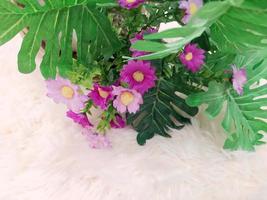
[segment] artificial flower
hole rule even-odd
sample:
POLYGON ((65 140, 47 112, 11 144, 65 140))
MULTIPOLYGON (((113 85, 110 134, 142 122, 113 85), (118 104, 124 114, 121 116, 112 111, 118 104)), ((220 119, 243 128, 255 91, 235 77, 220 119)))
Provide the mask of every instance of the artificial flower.
POLYGON ((183 65, 189 70, 193 72, 195 72, 199 71, 204 63, 205 55, 204 56, 205 52, 203 49, 198 48, 196 44, 189 44, 185 46, 184 50, 180 55, 180 59, 183 65))
POLYGON ((93 103, 101 108, 101 109, 106 110, 108 106, 108 102, 113 98, 112 93, 112 87, 110 86, 101 86, 97 84, 94 84, 93 88, 89 94, 88 93, 89 98, 93 101, 93 103))
POLYGON ((88 127, 92 127, 93 126, 88 119, 89 118, 85 115, 87 114, 81 113, 76 113, 70 110, 66 113, 67 117, 68 117, 74 121, 75 123, 79 124, 84 128, 88 127))
POLYGON ((138 7, 143 3, 146 1, 144 0, 118 0, 119 5, 124 8, 129 9, 137 8, 138 7))
POLYGON ((83 128, 82 133, 87 139, 89 143, 89 146, 94 149, 103 149, 112 147, 111 143, 108 137, 107 136, 94 133, 89 129, 84 129, 83 128))
MULTIPOLYGON (((149 28, 145 30, 143 30, 140 32, 135 34, 134 39, 133 37, 130 41, 132 45, 133 44, 140 40, 144 40, 144 35, 154 33, 158 32, 156 31, 158 30, 153 28, 149 28)), ((132 48, 130 48, 130 50, 133 54, 132 53, 132 57, 137 57, 149 54, 149 52, 142 51, 136 50, 132 48)))
POLYGON ((135 90, 131 89, 124 88, 120 86, 118 87, 114 87, 113 93, 116 97, 113 102, 113 106, 121 113, 125 113, 128 110, 129 113, 136 113, 139 109, 141 104, 143 104, 143 100, 142 95, 135 90))
POLYGON ((152 66, 150 62, 138 60, 137 61, 133 60, 131 60, 125 65, 124 66, 120 74, 120 80, 126 83, 128 83, 130 88, 135 90, 142 94, 146 92, 151 88, 155 86, 155 82, 157 78, 155 74, 155 70, 152 66))
POLYGON ((126 126, 126 122, 125 121, 122 117, 122 116, 117 114, 116 116, 115 114, 115 120, 114 118, 111 122, 110 120, 110 126, 113 128, 124 128, 126 126))
POLYGON ((72 84, 69 80, 65 79, 62 78, 58 76, 55 80, 50 79, 46 81, 46 85, 48 90, 47 96, 51 98, 57 103, 62 103, 66 104, 69 109, 73 111, 78 113, 85 107, 85 103, 88 99, 88 97, 82 93, 82 92, 79 86, 72 84))
POLYGON ((243 88, 247 81, 247 76, 246 69, 244 68, 239 69, 234 65, 232 65, 233 73, 232 79, 233 87, 239 95, 242 95, 243 93, 243 88))
POLYGON ((191 18, 203 5, 203 0, 183 0, 179 2, 179 8, 185 10, 185 14, 183 18, 182 17, 182 22, 185 24, 187 24, 191 18))

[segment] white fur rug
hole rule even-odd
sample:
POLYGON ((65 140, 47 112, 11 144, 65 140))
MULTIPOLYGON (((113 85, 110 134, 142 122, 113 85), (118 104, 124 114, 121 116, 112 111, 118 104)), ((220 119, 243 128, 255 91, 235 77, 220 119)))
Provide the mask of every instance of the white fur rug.
POLYGON ((193 126, 189 126, 180 131, 174 131, 172 139, 163 138, 158 136, 148 142, 146 146, 138 146, 135 140, 136 134, 132 129, 113 130, 109 132, 114 148, 110 150, 94 150, 89 148, 87 142, 80 133, 79 127, 65 118, 65 110, 63 106, 55 104, 45 96, 45 85, 38 71, 30 75, 21 75, 17 70, 16 57, 21 39, 17 37, 13 41, 0 48, 0 185, 0 200, 202 200, 267 200, 267 145, 258 147, 256 152, 249 153, 245 152, 227 152, 221 149, 224 137, 222 131, 215 122, 208 126, 206 120, 202 116, 202 129, 200 129, 196 119, 193 126))

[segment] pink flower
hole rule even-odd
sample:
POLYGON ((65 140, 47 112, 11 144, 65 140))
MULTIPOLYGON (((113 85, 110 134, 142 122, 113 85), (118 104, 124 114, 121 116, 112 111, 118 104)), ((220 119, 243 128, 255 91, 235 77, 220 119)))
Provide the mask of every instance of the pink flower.
POLYGON ((112 93, 112 87, 110 86, 101 86, 97 84, 94 84, 93 89, 88 95, 95 105, 99 106, 101 109, 106 110, 108 106, 109 101, 113 98, 112 93))
MULTIPOLYGON (((135 34, 134 39, 133 37, 130 41, 132 45, 133 44, 137 42, 139 40, 144 40, 144 35, 154 33, 155 33, 159 30, 152 28, 148 28, 147 30, 143 30, 140 32, 135 34)), ((132 48, 130 48, 130 51, 133 52, 132 57, 137 57, 149 54, 149 52, 141 51, 136 50, 132 48)))
POLYGON ((66 113, 67 117, 68 117, 74 121, 75 123, 79 124, 84 128, 88 127, 92 127, 93 126, 88 119, 86 115, 87 114, 81 113, 76 113, 70 110, 66 113))
POLYGON ((83 109, 88 98, 87 96, 83 94, 79 86, 72 84, 69 80, 61 78, 59 76, 54 80, 51 79, 46 81, 46 85, 48 90, 47 96, 51 98, 57 103, 62 103, 66 104, 69 109, 73 111, 78 113, 83 109))
POLYGON ((113 119, 110 123, 110 126, 113 128, 124 128, 126 126, 126 122, 124 120, 121 115, 116 115, 114 121, 113 119))
POLYGON ((247 81, 247 77, 246 70, 245 68, 238 69, 235 65, 232 65, 233 73, 232 79, 233 87, 239 95, 242 95, 243 93, 243 88, 247 81))
POLYGON ((137 8, 138 7, 143 3, 146 1, 144 0, 118 0, 119 5, 124 8, 129 9, 137 8))
POLYGON ((144 104, 143 103, 142 95, 135 90, 131 89, 124 88, 120 86, 118 87, 114 87, 113 93, 116 97, 114 101, 113 100, 113 105, 120 113, 124 113, 128 110, 129 113, 135 113, 139 110, 140 106, 140 104, 144 104))
POLYGON ((182 22, 185 24, 187 24, 191 18, 203 5, 203 0, 181 0, 179 3, 179 7, 180 9, 184 9, 185 10, 185 14, 183 18, 182 17, 182 22))
POLYGON ((121 81, 128 83, 130 88, 135 90, 142 94, 146 92, 151 88, 155 86, 155 82, 157 79, 156 74, 155 76, 155 71, 154 67, 152 67, 150 62, 146 61, 136 60, 138 61, 132 60, 125 65, 120 74, 120 77, 121 81))
POLYGON ((197 45, 195 44, 189 44, 185 46, 184 50, 180 55, 180 59, 183 65, 185 65, 187 69, 193 72, 195 72, 199 71, 204 63, 205 55, 204 56, 205 51, 203 49, 197 48, 197 45))
POLYGON ((112 146, 110 141, 109 138, 103 135, 97 134, 92 132, 92 131, 88 129, 84 129, 83 128, 82 133, 87 139, 89 143, 89 146, 94 149, 102 149, 111 148, 112 146))

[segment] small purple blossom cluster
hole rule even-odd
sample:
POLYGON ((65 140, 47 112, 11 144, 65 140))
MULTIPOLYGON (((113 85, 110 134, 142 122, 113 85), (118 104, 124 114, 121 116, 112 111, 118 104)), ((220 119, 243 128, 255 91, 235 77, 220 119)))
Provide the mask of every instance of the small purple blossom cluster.
MULTIPOLYGON (((86 136, 89 141, 92 148, 98 148, 111 147, 110 143, 105 135, 92 132, 91 129, 94 125, 89 121, 86 108, 90 101, 96 107, 106 112, 110 108, 115 109, 116 112, 113 117, 109 121, 109 126, 112 128, 122 128, 126 126, 126 123, 122 115, 126 113, 136 113, 140 109, 140 105, 143 104, 143 95, 156 85, 155 84, 157 78, 155 69, 149 61, 131 60, 121 68, 119 80, 115 84, 107 86, 100 85, 99 83, 94 83, 92 88, 88 91, 83 92, 80 86, 71 83, 69 80, 58 77, 54 80, 47 80, 48 96, 53 99, 57 103, 63 103, 68 107, 67 116, 83 128, 82 134, 86 136)), ((131 41, 132 44, 138 40, 143 40, 144 33, 145 34, 156 32, 154 29, 149 29, 136 34, 135 36, 131 41)), ((131 49, 130 50, 135 56, 146 55, 148 52, 141 52, 131 49)))
POLYGON ((124 65, 120 75, 120 81, 119 85, 115 86, 116 85, 108 86, 101 86, 96 83, 93 88, 89 93, 89 97, 93 102, 97 106, 102 109, 105 110, 110 106, 111 102, 114 107, 119 112, 117 113, 123 114, 127 112, 131 113, 135 113, 139 110, 140 106, 143 102, 143 97, 141 96, 151 88, 155 86, 156 77, 154 68, 149 61, 137 61, 133 60, 124 65), (123 87, 126 83, 128 87, 123 87))
POLYGON ((57 103, 62 103, 66 105, 68 109, 66 114, 68 118, 72 119, 74 122, 78 124, 83 128, 82 133, 85 135, 89 142, 89 144, 92 148, 96 148, 111 147, 110 143, 107 137, 96 134, 91 131, 92 124, 89 120, 86 114, 83 110, 85 107, 89 99, 89 97, 83 93, 81 88, 77 85, 71 83, 68 79, 64 79, 58 76, 55 80, 47 80, 46 83, 48 91, 47 96, 53 99, 57 103))
MULTIPOLYGON (((116 84, 109 86, 102 86, 96 83, 93 88, 88 95, 95 105, 104 110, 106 110, 112 102, 112 106, 116 109, 118 113, 115 118, 111 123, 111 127, 115 128, 119 128, 125 126, 125 124, 119 114, 123 114, 127 112, 132 113, 136 113, 139 109, 141 104, 143 104, 143 95, 150 89, 154 87, 157 79, 155 69, 149 61, 131 60, 123 66, 120 72, 120 76, 119 80, 116 84), (124 86, 127 85, 127 87, 124 86)), ((143 40, 143 35, 156 32, 157 30, 150 28, 137 33, 130 41, 132 44, 139 40, 143 40)), ((146 55, 148 52, 142 52, 132 49, 129 50, 133 53, 133 57, 137 56, 146 55)))

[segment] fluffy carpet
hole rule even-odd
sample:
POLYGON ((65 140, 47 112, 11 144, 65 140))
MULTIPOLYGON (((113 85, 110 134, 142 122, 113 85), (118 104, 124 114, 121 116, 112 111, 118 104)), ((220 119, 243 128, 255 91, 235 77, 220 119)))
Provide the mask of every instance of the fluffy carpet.
POLYGON ((138 200, 250 200, 267 200, 267 145, 258 147, 256 152, 229 152, 222 149, 224 137, 222 130, 218 128, 218 121, 208 125, 206 117, 200 116, 189 126, 180 131, 172 131, 172 139, 156 137, 144 146, 137 146, 135 139, 137 133, 129 128, 118 130, 111 130, 109 134, 114 147, 110 150, 94 150, 89 148, 85 139, 80 133, 79 127, 65 118, 65 107, 55 104, 45 96, 45 85, 38 71, 30 75, 21 75, 17 70, 16 58, 21 41, 20 37, 16 37, 13 41, 0 48, 0 65, 1 69, 0 80, 0 200, 138 200))

